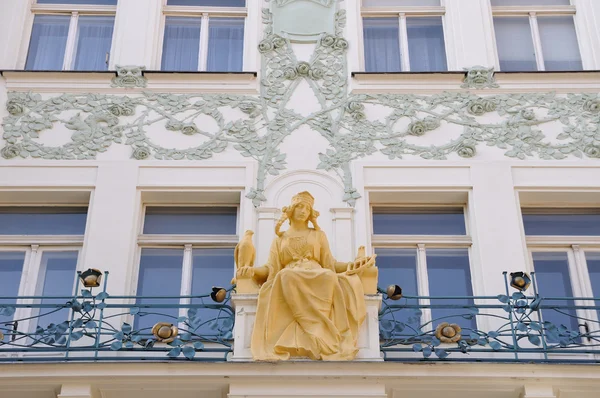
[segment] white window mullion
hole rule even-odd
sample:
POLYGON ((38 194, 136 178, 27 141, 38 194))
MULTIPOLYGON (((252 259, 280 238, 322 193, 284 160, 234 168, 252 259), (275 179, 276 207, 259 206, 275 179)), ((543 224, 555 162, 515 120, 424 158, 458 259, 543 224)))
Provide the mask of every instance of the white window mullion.
POLYGON ((199 61, 198 63, 200 71, 207 71, 207 66, 209 35, 209 14, 205 12, 202 16, 201 28, 200 33, 200 40, 199 61))
POLYGON ((539 71, 545 71, 545 66, 542 47, 541 38, 539 31, 537 16, 536 12, 529 12, 529 18, 531 31, 535 54, 537 66, 539 71))
POLYGON ((399 37, 400 47, 401 69, 403 71, 410 71, 409 47, 408 40, 406 13, 399 13, 399 37))
POLYGON ((77 38, 79 12, 73 12, 71 17, 67 39, 66 44, 64 61, 63 66, 63 70, 71 70, 73 66, 75 55, 75 50, 77 38))
MULTIPOLYGON (((40 278, 42 278, 40 271, 41 254, 39 245, 31 245, 30 254, 27 263, 24 265, 22 277, 25 281, 23 293, 24 296, 35 296, 39 295, 40 278)), ((16 313, 14 319, 28 319, 19 323, 18 328, 21 331, 32 331, 32 323, 38 321, 35 319, 30 319, 39 315, 39 309, 33 308, 21 308, 16 313)), ((24 299, 18 301, 23 304, 36 304, 36 300, 32 299, 24 299)))
MULTIPOLYGON (((426 248, 424 244, 417 244, 417 280, 418 296, 430 296, 429 288, 427 267, 426 248)), ((426 324, 432 321, 432 311, 428 308, 422 308, 421 324, 426 324)), ((419 299, 419 304, 426 307, 432 303, 429 299, 419 299)), ((430 324, 426 330, 432 329, 433 325, 430 324)))
MULTIPOLYGON (((187 296, 191 295, 192 287, 193 268, 193 264, 192 245, 187 243, 184 247, 184 251, 182 269, 182 276, 180 292, 180 296, 187 296)), ((187 316, 187 308, 179 308, 179 316, 187 316)), ((191 299, 187 298, 182 298, 180 304, 185 305, 191 303, 191 299)))

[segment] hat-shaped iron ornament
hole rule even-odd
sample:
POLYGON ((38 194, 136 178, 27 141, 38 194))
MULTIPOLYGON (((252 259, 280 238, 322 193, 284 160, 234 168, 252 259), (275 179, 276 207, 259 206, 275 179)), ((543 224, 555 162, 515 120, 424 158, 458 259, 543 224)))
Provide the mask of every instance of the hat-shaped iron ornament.
POLYGON ((99 287, 101 282, 102 277, 102 273, 99 269, 90 268, 83 272, 79 276, 85 288, 99 287))
POLYGON ((531 279, 529 275, 525 272, 518 272, 510 273, 511 278, 510 282, 510 286, 520 291, 524 291, 528 289, 531 284, 531 279))

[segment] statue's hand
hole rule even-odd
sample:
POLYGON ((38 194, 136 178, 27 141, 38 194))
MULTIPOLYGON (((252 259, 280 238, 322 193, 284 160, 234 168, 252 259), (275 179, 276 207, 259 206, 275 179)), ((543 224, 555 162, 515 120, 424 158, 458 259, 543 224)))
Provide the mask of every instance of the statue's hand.
POLYGON ((239 279, 250 279, 254 277, 254 267, 248 266, 244 267, 241 267, 237 269, 236 274, 236 278, 239 279))
POLYGON ((352 275, 362 273, 366 269, 371 267, 375 265, 375 261, 376 255, 357 259, 353 262, 348 263, 348 268, 346 272, 347 275, 352 275))

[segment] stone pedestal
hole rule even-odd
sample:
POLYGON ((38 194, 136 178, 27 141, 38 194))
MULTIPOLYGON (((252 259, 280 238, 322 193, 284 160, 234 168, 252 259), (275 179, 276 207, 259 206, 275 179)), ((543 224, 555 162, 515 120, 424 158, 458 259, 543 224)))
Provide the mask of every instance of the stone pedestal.
MULTIPOLYGON (((234 294, 232 297, 232 302, 235 308, 234 351, 231 361, 253 361, 250 348, 251 336, 256 315, 257 301, 257 294, 234 294)), ((359 349, 356 360, 365 361, 382 361, 379 342, 379 327, 378 314, 382 299, 381 295, 376 294, 374 295, 365 295, 367 310, 366 318, 359 333, 358 345, 359 349)))

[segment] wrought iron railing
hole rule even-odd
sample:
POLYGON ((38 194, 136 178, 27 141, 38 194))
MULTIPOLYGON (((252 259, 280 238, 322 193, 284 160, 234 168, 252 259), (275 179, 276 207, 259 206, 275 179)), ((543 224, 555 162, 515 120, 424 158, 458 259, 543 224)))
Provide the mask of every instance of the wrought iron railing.
MULTIPOLYGON (((112 296, 106 291, 108 273, 105 273, 103 288, 86 288, 79 285, 73 297, 0 297, 0 362, 121 361, 162 361, 167 360, 226 361, 232 350, 235 313, 230 300, 232 289, 216 288, 204 295, 176 296, 112 296)), ((505 272, 505 292, 497 296, 429 297, 419 296, 401 296, 397 288, 382 291, 384 298, 380 314, 380 332, 381 350, 386 361, 528 362, 600 363, 600 298, 576 297, 545 297, 538 294, 533 273, 531 291, 510 290, 508 277, 505 272)))
POLYGON ((77 293, 71 297, 22 297, 0 297, 0 362, 31 361, 82 361, 121 360, 128 361, 147 360, 151 361, 168 360, 225 361, 232 350, 234 318, 234 312, 230 302, 231 289, 213 288, 212 292, 204 295, 159 297, 137 296, 110 296, 106 289, 108 273, 105 272, 103 288, 97 289, 78 286, 77 293))
POLYGON ((397 287, 395 298, 393 286, 384 293, 384 298, 380 314, 380 334, 381 348, 385 361, 449 361, 577 363, 600 363, 600 298, 576 297, 546 297, 538 295, 534 272, 531 276, 532 288, 530 292, 509 288, 510 279, 505 272, 505 293, 495 296, 430 297, 416 296, 400 296, 397 287))

